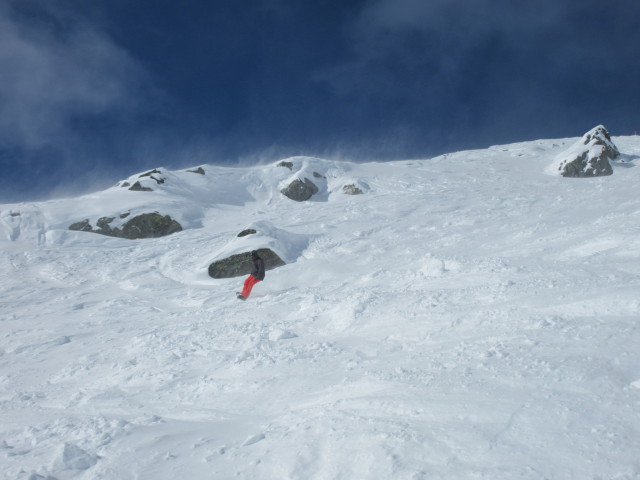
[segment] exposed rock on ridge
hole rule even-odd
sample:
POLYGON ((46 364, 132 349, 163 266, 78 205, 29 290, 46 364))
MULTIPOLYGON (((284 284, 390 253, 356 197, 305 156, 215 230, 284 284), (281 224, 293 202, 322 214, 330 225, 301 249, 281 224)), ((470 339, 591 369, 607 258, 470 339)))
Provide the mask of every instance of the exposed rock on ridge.
POLYGON ((564 177, 590 177, 611 175, 613 170, 609 161, 618 157, 619 153, 618 149, 612 141, 609 133, 604 126, 600 125, 591 130, 584 135, 581 140, 577 142, 565 152, 557 157, 553 167, 556 172, 564 177))

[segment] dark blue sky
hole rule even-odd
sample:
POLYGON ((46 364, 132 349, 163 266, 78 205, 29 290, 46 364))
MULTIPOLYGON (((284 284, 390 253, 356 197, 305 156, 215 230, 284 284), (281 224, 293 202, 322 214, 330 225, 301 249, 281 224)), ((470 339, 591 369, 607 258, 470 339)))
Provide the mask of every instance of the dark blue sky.
POLYGON ((426 157, 457 150, 525 140, 578 136, 601 122, 615 135, 629 135, 639 129, 640 73, 640 1, 544 0, 536 2, 512 0, 315 0, 226 0, 178 2, 167 0, 0 0, 0 202, 35 200, 105 188, 124 176, 157 166, 178 168, 202 164, 249 164, 302 154, 361 161, 426 157))

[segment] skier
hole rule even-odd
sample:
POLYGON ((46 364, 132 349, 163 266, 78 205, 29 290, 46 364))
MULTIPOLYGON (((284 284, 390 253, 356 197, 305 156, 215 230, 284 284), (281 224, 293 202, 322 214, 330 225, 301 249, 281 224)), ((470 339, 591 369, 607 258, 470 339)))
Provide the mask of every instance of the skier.
POLYGON ((246 278, 242 292, 237 294, 237 298, 242 300, 246 300, 249 296, 254 285, 260 281, 264 280, 265 276, 265 267, 263 259, 259 256, 257 251, 251 251, 251 255, 253 266, 250 275, 246 278))

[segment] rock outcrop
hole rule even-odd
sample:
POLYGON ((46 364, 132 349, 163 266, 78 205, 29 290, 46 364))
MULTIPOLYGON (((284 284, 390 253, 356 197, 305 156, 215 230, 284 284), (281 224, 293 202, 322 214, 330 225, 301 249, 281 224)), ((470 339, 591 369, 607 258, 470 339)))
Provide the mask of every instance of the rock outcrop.
POLYGON ((289 169, 290 170, 294 169, 293 168, 293 164, 292 162, 282 161, 276 165, 279 167, 284 167, 289 169))
POLYGON ((250 235, 256 234, 257 232, 255 229, 251 228, 241 231, 238 235, 236 236, 240 238, 243 237, 250 235))
POLYGON ((319 189, 312 181, 305 177, 304 180, 296 179, 291 182, 288 186, 281 190, 281 193, 292 200, 300 202, 308 200, 315 194, 319 192, 319 189))
MULTIPOLYGON (((69 226, 69 230, 89 232, 110 236, 129 239, 154 238, 165 236, 182 230, 182 226, 168 215, 163 215, 155 212, 153 213, 147 213, 135 216, 119 227, 112 228, 111 224, 115 219, 115 217, 101 217, 96 223, 96 228, 92 227, 89 219, 77 222, 69 226)), ((121 219, 126 218, 129 214, 120 215, 121 219)))
POLYGON ((126 222, 123 226, 121 236, 128 239, 149 238, 155 238, 164 236, 181 231, 183 227, 168 215, 163 216, 154 212, 139 215, 126 222))
POLYGON ((94 230, 90 224, 90 223, 89 219, 85 219, 85 220, 77 222, 74 223, 69 226, 69 230, 78 231, 90 232, 94 230))
POLYGON ((588 132, 577 142, 562 154, 557 157, 552 168, 555 172, 564 177, 590 177, 611 175, 613 170, 609 161, 618 157, 619 153, 618 149, 613 142, 609 133, 604 126, 600 125, 588 132))
POLYGON ((147 173, 140 174, 138 178, 141 178, 148 177, 153 180, 159 185, 164 184, 166 180, 165 178, 161 176, 162 172, 161 171, 157 169, 153 169, 153 170, 146 172, 147 173))
MULTIPOLYGON (((209 265, 208 272, 211 277, 217 279, 226 278, 230 278, 248 275, 251 271, 252 267, 251 252, 244 253, 236 254, 226 258, 214 262, 209 265)), ((267 248, 262 248, 257 250, 259 255, 263 260, 265 264, 265 270, 270 270, 286 264, 275 252, 267 248)))
POLYGON ((138 181, 137 181, 128 189, 131 191, 153 191, 153 189, 149 187, 145 187, 138 181))

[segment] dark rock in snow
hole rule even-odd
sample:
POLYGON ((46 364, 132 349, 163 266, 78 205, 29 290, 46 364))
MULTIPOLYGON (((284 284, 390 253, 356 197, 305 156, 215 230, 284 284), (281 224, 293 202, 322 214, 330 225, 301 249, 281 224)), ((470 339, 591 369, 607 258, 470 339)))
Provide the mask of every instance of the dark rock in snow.
MULTIPOLYGON (((163 216, 158 213, 145 213, 137 216, 128 221, 121 228, 111 228, 110 224, 116 217, 103 217, 98 220, 97 225, 98 229, 93 229, 88 219, 72 224, 68 229, 73 230, 95 233, 110 236, 130 239, 151 238, 155 238, 164 236, 181 231, 182 227, 179 223, 167 215, 163 216)), ((129 214, 121 214, 121 218, 126 218, 129 214)))
POLYGON ((97 227, 102 230, 109 231, 111 230, 111 227, 108 225, 115 220, 115 217, 101 217, 97 222, 97 227))
POLYGON ((358 187, 354 184, 350 184, 348 185, 344 185, 343 188, 343 193, 347 194, 348 195, 357 195, 365 193, 358 187))
POLYGON ((291 162, 282 161, 276 165, 279 167, 284 167, 289 169, 290 170, 294 169, 293 168, 293 163, 291 162))
POLYGON ((205 175, 205 170, 201 167, 196 168, 198 169, 188 170, 187 171, 187 172, 194 173, 198 174, 205 175))
POLYGON ((291 199, 299 202, 306 201, 319 191, 318 187, 310 180, 305 177, 304 181, 296 179, 285 188, 281 190, 282 194, 291 199))
POLYGON ((89 218, 79 222, 73 223, 73 224, 69 226, 69 230, 78 231, 83 231, 88 232, 92 231, 92 227, 90 224, 89 218))
MULTIPOLYGON (((237 254, 215 262, 211 263, 208 269, 209 276, 216 279, 225 278, 230 278, 247 275, 251 272, 252 264, 251 255, 249 251, 245 253, 237 254)), ((265 270, 270 270, 286 264, 275 252, 267 248, 257 249, 259 255, 263 260, 265 264, 265 270)))
POLYGON ((242 237, 254 234, 255 234, 258 232, 254 229, 245 229, 236 236, 238 237, 242 237))
POLYGON ((614 159, 619 156, 619 151, 611 139, 609 133, 604 126, 600 125, 585 134, 580 141, 575 144, 562 156, 557 161, 557 170, 564 177, 590 177, 611 175, 613 170, 609 161, 614 159))
POLYGON ((151 177, 154 174, 161 174, 161 171, 156 169, 153 169, 153 170, 140 174, 138 178, 146 177, 147 176, 151 177))
POLYGON ((130 239, 149 238, 155 238, 164 236, 181 231, 183 227, 168 215, 163 216, 158 213, 147 213, 136 216, 124 224, 120 236, 130 239))
POLYGON ((134 191, 152 191, 154 190, 148 187, 143 187, 139 181, 136 181, 129 189, 129 190, 134 191))

